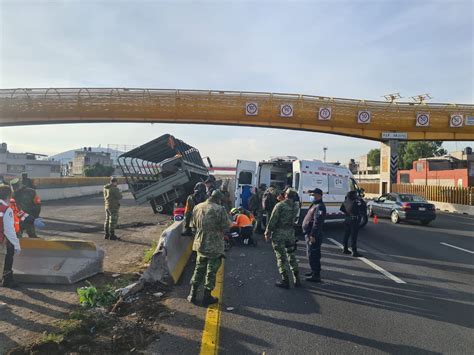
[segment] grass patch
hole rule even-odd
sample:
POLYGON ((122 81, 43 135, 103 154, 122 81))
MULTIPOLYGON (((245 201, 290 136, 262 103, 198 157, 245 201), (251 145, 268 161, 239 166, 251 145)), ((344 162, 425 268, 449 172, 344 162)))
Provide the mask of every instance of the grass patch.
POLYGON ((51 342, 58 343, 58 344, 64 340, 64 336, 63 334, 51 333, 46 333, 48 334, 44 334, 40 341, 40 343, 47 343, 51 342))
POLYGON ((142 261, 147 264, 150 263, 154 253, 158 245, 156 241, 152 241, 151 246, 150 248, 145 250, 144 255, 142 261))

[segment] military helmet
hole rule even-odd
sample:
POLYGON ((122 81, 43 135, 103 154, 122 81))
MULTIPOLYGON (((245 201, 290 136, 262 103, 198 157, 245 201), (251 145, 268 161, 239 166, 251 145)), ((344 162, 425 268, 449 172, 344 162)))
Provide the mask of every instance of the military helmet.
POLYGON ((210 199, 215 200, 219 200, 220 202, 223 198, 224 197, 221 191, 217 190, 214 190, 211 194, 210 199))
POLYGON ((298 195, 297 191, 295 189, 291 188, 287 188, 285 192, 288 197, 288 199, 290 199, 294 200, 298 195))
POLYGON ((201 192, 205 192, 206 190, 206 185, 202 182, 198 182, 194 187, 194 191, 201 192))

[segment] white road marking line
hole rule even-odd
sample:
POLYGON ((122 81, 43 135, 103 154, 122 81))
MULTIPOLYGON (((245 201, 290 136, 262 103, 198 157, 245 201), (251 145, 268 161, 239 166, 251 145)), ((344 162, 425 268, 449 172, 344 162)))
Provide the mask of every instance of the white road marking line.
MULTIPOLYGON (((359 257, 358 259, 362 261, 384 275, 388 278, 400 284, 406 284, 406 282, 382 268, 376 264, 364 257, 359 257)), ((342 249, 343 249, 343 245, 334 239, 332 238, 326 238, 329 240, 334 244, 342 249)))
POLYGON ((473 254, 474 254, 474 251, 472 251, 459 247, 446 243, 442 242, 440 242, 440 244, 453 248, 466 252, 473 254))

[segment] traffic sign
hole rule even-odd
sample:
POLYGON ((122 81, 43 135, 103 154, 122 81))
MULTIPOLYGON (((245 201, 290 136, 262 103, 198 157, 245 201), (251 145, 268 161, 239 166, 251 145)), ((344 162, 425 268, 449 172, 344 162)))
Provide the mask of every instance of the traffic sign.
POLYGON ((366 124, 370 123, 371 119, 371 115, 370 111, 369 111, 363 110, 365 111, 359 111, 358 113, 357 120, 358 118, 358 123, 366 124))
POLYGON ((247 102, 246 105, 245 109, 247 117, 248 116, 254 116, 258 115, 258 103, 254 102, 247 102))
POLYGON ((408 138, 408 134, 405 132, 382 132, 381 138, 384 139, 404 140, 405 140, 408 138))
POLYGON ((426 127, 429 126, 429 121, 430 119, 429 114, 423 113, 418 113, 416 116, 416 126, 422 127, 426 127))
POLYGON ((468 126, 474 126, 474 116, 466 116, 466 118, 465 125, 468 126))
POLYGON ((332 108, 330 107, 320 107, 319 110, 318 119, 321 120, 330 120, 332 115, 332 108))
POLYGON ((282 104, 280 107, 280 116, 283 117, 293 117, 293 104, 282 104))
POLYGON ((450 127, 457 128, 462 127, 464 119, 463 120, 463 115, 457 114, 452 114, 450 117, 450 127))

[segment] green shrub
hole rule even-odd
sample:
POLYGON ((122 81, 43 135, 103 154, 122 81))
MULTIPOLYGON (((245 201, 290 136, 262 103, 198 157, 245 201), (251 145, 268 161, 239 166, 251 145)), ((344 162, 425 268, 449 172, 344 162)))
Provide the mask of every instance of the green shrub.
POLYGON ((77 293, 79 297, 79 301, 82 306, 89 308, 99 307, 103 307, 107 308, 116 302, 118 297, 114 291, 110 286, 103 290, 98 289, 94 286, 87 280, 87 286, 82 287, 77 289, 77 293))

